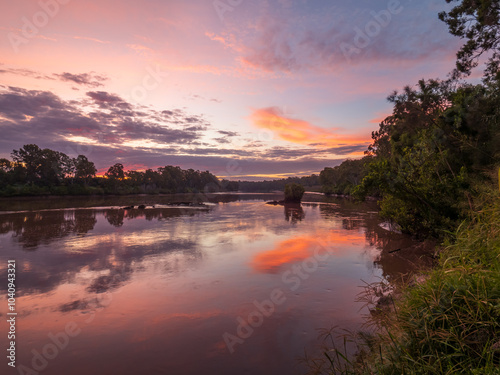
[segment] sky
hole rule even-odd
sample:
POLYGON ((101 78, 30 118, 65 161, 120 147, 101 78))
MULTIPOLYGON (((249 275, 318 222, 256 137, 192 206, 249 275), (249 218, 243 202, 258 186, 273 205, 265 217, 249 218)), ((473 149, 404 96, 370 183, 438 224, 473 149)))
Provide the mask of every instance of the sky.
POLYGON ((210 171, 221 178, 255 180, 308 175, 339 164, 345 159, 361 157, 380 121, 392 112, 387 95, 423 78, 445 78, 454 67, 455 55, 462 42, 449 34, 446 25, 438 19, 438 13, 451 7, 443 0, 356 0, 350 1, 328 0, 142 0, 17 0, 0 4, 0 156, 9 158, 12 151, 30 143, 63 152, 72 157, 82 154, 94 162, 101 173, 114 163, 122 163, 126 169, 141 170, 169 165, 210 171))

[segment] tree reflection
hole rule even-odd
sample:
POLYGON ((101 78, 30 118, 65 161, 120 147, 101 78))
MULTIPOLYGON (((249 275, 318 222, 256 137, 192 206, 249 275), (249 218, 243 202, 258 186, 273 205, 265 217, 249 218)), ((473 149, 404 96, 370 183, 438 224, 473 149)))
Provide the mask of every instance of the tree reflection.
POLYGON ((301 203, 287 203, 285 204, 284 205, 284 212, 286 220, 292 223, 297 223, 298 221, 302 221, 305 217, 305 213, 303 209, 300 204, 301 203))
POLYGON ((124 223, 124 219, 125 211, 121 209, 118 210, 114 209, 112 210, 107 210, 104 212, 104 216, 109 223, 110 224, 115 227, 121 227, 124 223))
MULTIPOLYGON (((29 251, 26 256, 16 257, 20 263, 29 264, 29 268, 24 270, 18 284, 18 295, 36 294, 49 292, 61 284, 70 281, 84 268, 91 272, 102 273, 90 281, 86 289, 88 293, 100 294, 117 288, 129 281, 132 274, 145 257, 166 253, 184 253, 186 263, 195 262, 201 257, 194 240, 173 238, 169 236, 148 238, 154 242, 154 246, 146 246, 141 243, 123 242, 121 237, 108 236, 113 230, 103 233, 92 233, 100 216, 116 228, 122 226, 125 219, 132 220, 143 217, 147 220, 161 220, 181 216, 190 216, 201 214, 195 210, 162 209, 125 211, 121 209, 97 210, 54 210, 0 215, 0 228, 3 235, 11 233, 13 241, 18 243, 21 248, 29 251), (59 250, 48 249, 41 246, 57 244, 59 250), (62 243, 62 239, 73 235, 74 239, 69 238, 62 243)), ((140 233, 144 228, 140 226, 139 233, 133 222, 127 229, 120 232, 124 236, 140 233)), ((62 307, 63 310, 69 310, 77 305, 83 308, 85 303, 62 307)), ((7 269, 0 269, 0 278, 6 277, 7 269)), ((164 268, 173 270, 179 265, 178 262, 164 268)), ((5 290, 5 285, 1 284, 0 290, 5 290)))
POLYGON ((91 210, 86 210, 68 211, 57 210, 53 211, 48 211, 30 212, 19 214, 0 215, 0 224, 1 232, 5 234, 11 232, 13 237, 27 250, 35 250, 41 245, 48 245, 54 240, 67 236, 72 233, 85 234, 93 229, 97 221, 95 212, 91 210))
POLYGON ((373 247, 379 251, 373 261, 373 265, 382 270, 382 276, 390 282, 400 280, 402 276, 418 269, 428 267, 432 262, 432 256, 431 252, 435 244, 432 242, 420 242, 409 236, 402 234, 386 230, 380 226, 381 220, 374 206, 369 203, 363 204, 359 204, 347 199, 335 200, 333 204, 320 205, 320 210, 323 217, 330 218, 334 218, 341 221, 342 228, 349 231, 363 231, 368 245, 372 248, 373 247), (401 250, 394 252, 393 251, 401 248, 401 250))
POLYGON ((90 231, 92 231, 97 223, 96 212, 92 210, 81 210, 75 211, 74 220, 74 232, 80 235, 84 235, 90 231))

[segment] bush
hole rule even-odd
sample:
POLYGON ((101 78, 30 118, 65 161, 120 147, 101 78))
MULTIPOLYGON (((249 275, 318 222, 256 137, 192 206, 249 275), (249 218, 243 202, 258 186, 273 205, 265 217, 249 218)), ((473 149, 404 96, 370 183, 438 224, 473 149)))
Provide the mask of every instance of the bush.
POLYGON ((302 185, 294 183, 290 184, 287 184, 284 189, 285 197, 285 202, 290 202, 300 203, 304 193, 305 193, 305 189, 302 185))

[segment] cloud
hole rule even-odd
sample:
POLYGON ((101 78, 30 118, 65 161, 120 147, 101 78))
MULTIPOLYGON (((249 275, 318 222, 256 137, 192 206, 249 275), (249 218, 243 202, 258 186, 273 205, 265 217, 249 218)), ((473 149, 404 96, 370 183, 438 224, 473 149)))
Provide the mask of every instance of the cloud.
POLYGON ((276 147, 267 149, 263 147, 251 148, 219 147, 237 140, 239 133, 226 130, 217 130, 219 146, 209 137, 214 131, 203 115, 188 113, 184 110, 176 108, 157 110, 129 103, 118 95, 105 91, 89 91, 82 99, 66 101, 51 92, 13 87, 0 89, 0 155, 8 158, 11 151, 31 142, 41 147, 61 151, 72 157, 83 154, 96 163, 98 169, 105 169, 119 161, 126 166, 142 165, 146 168, 155 168, 167 165, 178 165, 183 167, 211 171, 222 177, 243 179, 247 176, 264 176, 289 175, 317 173, 325 167, 338 165, 344 157, 364 149, 367 145, 352 142, 342 145, 329 142, 328 131, 314 126, 304 121, 286 118, 274 109, 261 110, 254 115, 257 121, 263 116, 277 116, 278 121, 284 121, 287 129, 294 129, 294 141, 306 145, 314 141, 322 142, 322 147, 276 147), (227 168, 236 162, 239 168, 227 168))
POLYGON ((261 153, 262 156, 268 158, 272 158, 280 160, 294 159, 308 157, 326 157, 332 155, 344 155, 342 156, 351 155, 358 155, 363 154, 367 147, 366 143, 327 148, 319 148, 315 147, 298 149, 294 148, 278 147, 274 147, 261 153))
POLYGON ((0 74, 10 74, 39 79, 54 80, 54 78, 50 76, 41 73, 33 70, 21 68, 6 68, 0 70, 0 74))
POLYGON ((138 109, 118 96, 104 91, 88 92, 87 96, 91 99, 90 103, 87 99, 68 102, 47 91, 27 90, 20 88, 10 87, 0 92, 0 130, 3 135, 0 145, 0 152, 5 153, 10 152, 15 145, 21 146, 28 143, 33 143, 65 152, 80 148, 90 149, 104 143, 109 149, 131 150, 136 145, 152 143, 160 146, 173 144, 186 145, 200 139, 210 124, 200 116, 192 116, 180 110, 171 110, 172 116, 165 118, 160 111, 138 109))
POLYGON ((217 132, 222 135, 224 136, 222 137, 214 138, 215 141, 221 144, 229 144, 232 142, 231 138, 239 136, 239 133, 231 131, 219 130, 217 132))
POLYGON ((11 87, 0 95, 0 113, 4 118, 15 121, 20 120, 25 120, 28 116, 33 117, 46 114, 51 110, 56 110, 61 111, 65 110, 68 106, 67 104, 55 95, 46 91, 27 90, 20 88, 11 87))
POLYGON ((109 41, 105 41, 98 39, 90 37, 76 36, 72 37, 75 39, 84 40, 86 40, 94 42, 101 44, 107 44, 111 43, 109 41))
POLYGON ((300 64, 295 49, 292 47, 293 39, 285 28, 286 24, 282 22, 273 22, 273 19, 263 18, 258 27, 261 31, 259 37, 247 48, 244 56, 242 56, 242 62, 253 67, 259 67, 267 71, 279 71, 288 72, 299 69, 300 64))
POLYGON ((228 144, 232 142, 226 138, 214 138, 215 141, 221 144, 228 144))
POLYGON ((269 108, 259 109, 254 111, 251 116, 251 120, 255 126, 272 131, 277 138, 293 143, 305 145, 313 144, 322 146, 326 148, 335 148, 355 145, 360 146, 369 144, 369 136, 347 136, 335 133, 339 129, 325 129, 314 125, 304 120, 290 118, 284 116, 280 109, 273 107, 269 108))
POLYGON ((71 82, 76 84, 90 87, 95 88, 103 86, 103 82, 105 82, 108 78, 104 76, 93 73, 93 72, 89 73, 75 74, 66 72, 59 74, 52 74, 57 77, 62 81, 71 82))
POLYGON ((149 54, 155 51, 152 49, 146 46, 138 44, 127 44, 127 47, 140 54, 149 54))
POLYGON ((240 135, 237 132, 221 130, 218 130, 218 133, 224 135, 228 137, 234 137, 240 135))
POLYGON ((93 92, 87 92, 86 95, 90 97, 95 103, 99 105, 99 107, 103 109, 107 109, 113 107, 119 107, 125 109, 129 109, 133 107, 128 103, 118 96, 104 91, 95 91, 93 92))
POLYGON ((47 80, 53 80, 57 79, 64 82, 71 82, 76 84, 95 88, 98 87, 103 86, 103 82, 109 79, 102 75, 96 74, 95 72, 76 74, 65 72, 59 74, 55 73, 51 75, 44 74, 33 70, 20 68, 7 68, 5 69, 0 69, 0 74, 10 74, 38 79, 47 80))
POLYGON ((268 73, 291 73, 309 71, 324 73, 329 73, 347 70, 354 66, 371 66, 381 62, 386 66, 415 65, 454 56, 460 43, 447 33, 445 25, 437 19, 435 9, 429 9, 430 0, 422 4, 401 4, 401 12, 387 16, 387 2, 373 2, 368 6, 351 3, 333 5, 327 1, 314 4, 296 4, 292 7, 262 6, 256 20, 246 20, 246 27, 235 24, 218 33, 206 32, 207 37, 231 50, 237 55, 236 59, 242 66, 268 73))

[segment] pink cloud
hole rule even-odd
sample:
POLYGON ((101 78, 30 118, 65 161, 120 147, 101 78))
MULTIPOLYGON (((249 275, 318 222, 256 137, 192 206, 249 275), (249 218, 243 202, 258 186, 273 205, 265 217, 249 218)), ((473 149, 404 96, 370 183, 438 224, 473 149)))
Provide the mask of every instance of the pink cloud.
POLYGON ((107 44, 111 43, 109 41, 105 41, 95 38, 79 36, 75 36, 73 37, 74 39, 85 40, 92 41, 98 43, 103 44, 107 44))

